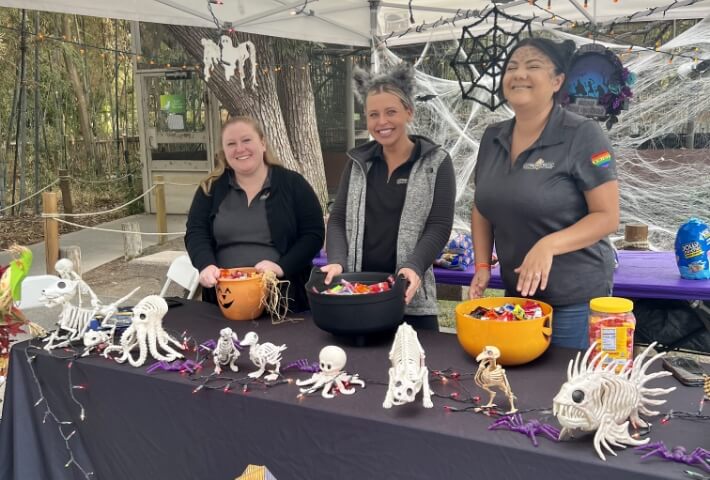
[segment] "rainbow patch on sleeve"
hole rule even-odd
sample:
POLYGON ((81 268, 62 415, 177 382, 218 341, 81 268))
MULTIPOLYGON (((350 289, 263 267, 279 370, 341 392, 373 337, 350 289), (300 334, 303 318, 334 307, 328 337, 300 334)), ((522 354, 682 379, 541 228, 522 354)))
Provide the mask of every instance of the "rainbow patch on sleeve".
POLYGON ((604 168, 608 167, 608 166, 611 161, 612 157, 609 151, 604 151, 593 154, 591 158, 592 164, 597 167, 601 167, 604 168))

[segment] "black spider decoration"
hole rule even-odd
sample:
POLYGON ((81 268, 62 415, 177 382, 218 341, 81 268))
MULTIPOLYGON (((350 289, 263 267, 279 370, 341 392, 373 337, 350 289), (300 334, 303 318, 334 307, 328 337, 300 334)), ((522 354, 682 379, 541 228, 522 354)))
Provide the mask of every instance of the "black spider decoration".
POLYGON ((503 65, 507 54, 523 33, 531 34, 530 20, 505 14, 495 6, 482 15, 478 21, 464 28, 459 42, 459 46, 450 63, 457 77, 464 99, 473 100, 487 107, 493 111, 505 102, 499 94, 501 87, 503 65), (473 31, 483 23, 488 24, 492 23, 492 27, 482 35, 473 35, 473 31), (504 30, 499 23, 504 21, 511 24, 509 28, 514 28, 515 24, 520 24, 519 28, 514 31, 504 30))

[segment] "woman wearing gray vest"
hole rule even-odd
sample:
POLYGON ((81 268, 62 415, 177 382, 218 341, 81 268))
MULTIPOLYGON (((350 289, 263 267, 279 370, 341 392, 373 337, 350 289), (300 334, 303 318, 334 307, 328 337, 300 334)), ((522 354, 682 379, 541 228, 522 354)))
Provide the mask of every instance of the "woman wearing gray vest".
POLYGON ((321 269, 328 274, 324 282, 329 283, 334 276, 346 271, 395 272, 405 277, 409 283, 405 296, 405 320, 416 328, 438 329, 436 294, 432 263, 447 241, 452 227, 455 198, 455 179, 452 161, 446 151, 425 137, 407 134, 414 114, 413 94, 415 85, 414 69, 402 63, 389 72, 373 76, 360 69, 354 72, 354 83, 360 100, 364 102, 368 132, 375 139, 348 152, 349 157, 328 222, 327 246, 328 264, 321 269))
POLYGON ((472 225, 476 270, 470 286, 470 296, 474 298, 482 295, 490 279, 490 261, 494 242, 500 264, 502 278, 509 294, 536 298, 554 306, 552 344, 573 348, 587 348, 589 302, 591 298, 609 295, 613 284, 614 253, 607 235, 617 229, 619 222, 619 194, 614 155, 609 141, 596 121, 568 112, 554 101, 564 84, 566 68, 576 46, 570 41, 561 44, 542 38, 530 38, 517 43, 504 65, 502 86, 504 95, 515 114, 514 118, 488 127, 482 137, 475 169, 475 202, 472 213, 472 225))

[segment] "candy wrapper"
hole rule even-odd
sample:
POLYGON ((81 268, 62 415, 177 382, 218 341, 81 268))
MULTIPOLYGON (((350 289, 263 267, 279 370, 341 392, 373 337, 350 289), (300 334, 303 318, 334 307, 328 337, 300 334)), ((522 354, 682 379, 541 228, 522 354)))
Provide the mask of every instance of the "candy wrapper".
POLYGON ((452 270, 464 270, 473 263, 473 244, 470 236, 462 233, 456 233, 442 251, 434 262, 436 266, 452 270))
POLYGON ((509 321, 528 320, 543 317, 542 309, 538 303, 528 299, 524 304, 506 304, 500 307, 489 309, 479 306, 467 315, 477 319, 497 321, 509 321))
POLYGON ((675 244, 675 249, 677 264, 682 278, 695 280, 706 279, 710 279, 710 229, 707 224, 696 218, 692 218, 680 227, 677 234, 675 244))
POLYGON ((339 284, 321 292, 314 289, 315 293, 320 293, 328 295, 353 295, 374 294, 389 291, 394 283, 394 279, 391 275, 387 280, 387 281, 369 285, 356 282, 352 283, 342 279, 339 284))

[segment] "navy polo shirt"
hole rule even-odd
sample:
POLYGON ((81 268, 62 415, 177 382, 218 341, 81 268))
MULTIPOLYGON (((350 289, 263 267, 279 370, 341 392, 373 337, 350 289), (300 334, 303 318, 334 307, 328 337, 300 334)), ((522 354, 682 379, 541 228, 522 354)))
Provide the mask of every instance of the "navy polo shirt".
MULTIPOLYGON (((527 253, 540 238, 570 226, 588 214, 584 192, 617 178, 615 158, 609 141, 596 121, 579 116, 555 105, 539 139, 511 163, 510 154, 512 133, 515 118, 488 127, 482 138, 474 173, 476 208, 492 225, 496 252, 499 258, 502 278, 508 291, 515 292, 518 276, 513 270, 521 265, 527 253)), ((609 240, 605 238, 586 248, 554 257, 546 290, 536 292, 535 298, 551 304, 560 306, 586 302, 593 297, 609 295, 613 284, 614 253, 609 240)))

